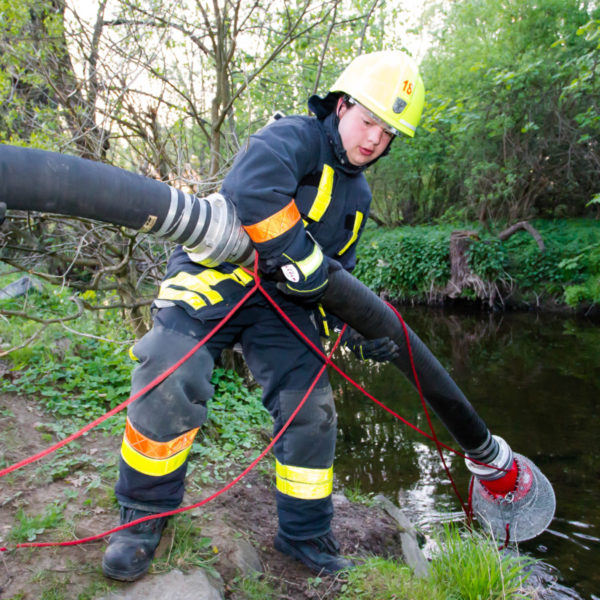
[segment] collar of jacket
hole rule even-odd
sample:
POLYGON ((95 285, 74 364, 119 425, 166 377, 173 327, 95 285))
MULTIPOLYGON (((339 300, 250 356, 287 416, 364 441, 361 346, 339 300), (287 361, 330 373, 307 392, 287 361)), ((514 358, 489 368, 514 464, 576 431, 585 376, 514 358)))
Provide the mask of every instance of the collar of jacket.
POLYGON ((360 173, 373 164, 383 156, 388 154, 393 140, 391 140, 386 149, 378 158, 362 166, 356 166, 351 164, 348 159, 340 137, 338 128, 339 122, 339 118, 334 110, 341 95, 342 94, 329 92, 324 98, 317 95, 311 96, 308 101, 308 107, 316 116, 319 120, 323 128, 331 147, 339 169, 348 174, 351 175, 360 173))

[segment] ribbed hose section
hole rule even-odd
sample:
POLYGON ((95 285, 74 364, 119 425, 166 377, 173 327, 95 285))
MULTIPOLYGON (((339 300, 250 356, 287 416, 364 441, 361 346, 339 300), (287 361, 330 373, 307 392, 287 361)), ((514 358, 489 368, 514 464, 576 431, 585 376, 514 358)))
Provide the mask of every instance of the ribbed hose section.
POLYGON ((221 202, 215 211, 211 206, 214 202, 187 194, 164 183, 105 164, 67 155, 34 149, 0 145, 0 200, 11 210, 28 210, 87 218, 124 226, 171 240, 202 252, 208 261, 218 265, 228 255, 230 260, 243 264, 251 264, 253 251, 250 241, 242 231, 232 206, 221 202), (225 239, 215 231, 229 231, 230 235, 225 239), (201 245, 206 238, 209 245, 205 248, 201 245))
MULTIPOLYGON (((487 427, 451 377, 418 336, 407 326, 409 340, 417 373, 425 399, 455 439, 468 454, 478 460, 489 460, 497 454, 498 448, 487 427)), ((408 378, 415 385, 404 330, 401 323, 393 311, 376 294, 346 271, 338 270, 330 274, 329 285, 321 303, 325 309, 340 318, 361 334, 370 339, 387 336, 394 340, 401 350, 401 356, 393 362, 408 378)))

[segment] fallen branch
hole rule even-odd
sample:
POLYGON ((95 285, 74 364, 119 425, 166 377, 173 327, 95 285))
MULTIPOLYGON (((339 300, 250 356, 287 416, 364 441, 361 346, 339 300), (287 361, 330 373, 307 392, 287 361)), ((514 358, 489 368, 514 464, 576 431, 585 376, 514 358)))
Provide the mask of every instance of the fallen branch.
POLYGON ((539 232, 527 221, 522 221, 512 225, 503 231, 498 234, 498 238, 502 241, 506 240, 516 232, 520 230, 525 230, 529 232, 535 240, 541 252, 545 252, 545 245, 539 232))

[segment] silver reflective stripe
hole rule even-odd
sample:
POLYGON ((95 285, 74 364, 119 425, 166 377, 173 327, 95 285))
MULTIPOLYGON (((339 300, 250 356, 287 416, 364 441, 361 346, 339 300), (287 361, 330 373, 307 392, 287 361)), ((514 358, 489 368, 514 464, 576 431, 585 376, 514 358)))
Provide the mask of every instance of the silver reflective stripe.
POLYGON ((177 210, 178 200, 178 194, 176 189, 169 186, 171 193, 171 197, 169 209, 162 225, 158 231, 153 235, 159 236, 164 235, 171 225, 174 219, 177 210))
POLYGON ((413 131, 416 131, 416 127, 412 125, 403 119, 401 119, 398 121, 408 128, 413 131))
POLYGON ((192 200, 190 195, 186 193, 183 193, 185 204, 180 218, 179 223, 177 228, 173 234, 169 235, 169 239, 173 240, 177 240, 183 232, 189 223, 192 203, 192 200))
POLYGON ((306 279, 316 271, 321 265, 323 261, 323 254, 321 250, 316 243, 313 250, 309 256, 302 260, 296 261, 296 265, 300 270, 303 274, 306 279))

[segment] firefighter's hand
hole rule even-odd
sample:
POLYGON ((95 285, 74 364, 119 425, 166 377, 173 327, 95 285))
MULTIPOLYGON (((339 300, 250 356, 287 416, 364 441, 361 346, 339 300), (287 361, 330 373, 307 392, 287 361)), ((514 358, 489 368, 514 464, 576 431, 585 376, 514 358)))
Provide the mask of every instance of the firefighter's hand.
POLYGON ((328 282, 327 271, 323 273, 314 274, 304 280, 296 281, 284 280, 286 281, 277 283, 277 288, 286 295, 293 297, 303 303, 314 304, 318 303, 321 298, 324 294, 327 288, 328 282))
POLYGON ((345 346, 349 348, 358 359, 363 360, 373 360, 377 362, 387 362, 399 358, 400 354, 400 350, 397 344, 388 337, 384 337, 368 340, 356 332, 351 331, 347 338, 342 340, 345 346))
POLYGON ((288 263, 281 266, 280 269, 283 276, 283 281, 277 283, 277 288, 285 294, 293 297, 304 303, 317 303, 326 291, 328 283, 328 276, 329 262, 323 255, 319 247, 315 245, 313 251, 305 259, 297 261, 290 259, 288 263))

